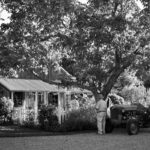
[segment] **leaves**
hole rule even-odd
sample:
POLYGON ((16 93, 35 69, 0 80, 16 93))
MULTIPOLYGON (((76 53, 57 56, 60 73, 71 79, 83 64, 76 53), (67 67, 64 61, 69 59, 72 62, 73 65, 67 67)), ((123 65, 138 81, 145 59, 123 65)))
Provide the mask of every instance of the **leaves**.
MULTIPOLYGON (((78 13, 76 13, 74 18, 75 26, 73 26, 72 30, 77 32, 73 32, 67 37, 74 41, 70 43, 71 53, 70 58, 75 59, 72 69, 75 76, 77 76, 81 83, 90 87, 96 87, 91 89, 95 90, 95 88, 103 93, 107 95, 110 91, 117 79, 124 70, 130 66, 130 67, 142 65, 143 58, 143 53, 148 52, 145 47, 150 44, 148 40, 149 38, 149 29, 144 27, 141 19, 143 16, 147 18, 145 13, 140 12, 136 4, 132 1, 115 1, 107 2, 107 5, 103 4, 99 5, 100 1, 90 1, 89 5, 80 9, 78 9, 78 13), (131 20, 126 16, 130 14, 132 16, 131 20)), ((64 64, 63 66, 70 71, 64 64)), ((148 21, 146 25, 149 25, 148 21)), ((144 55, 147 59, 147 56, 144 55)))
POLYGON ((33 68, 31 69, 41 68, 41 72, 46 65, 47 69, 49 61, 57 61, 50 57, 49 58, 49 53, 54 52, 52 57, 57 57, 57 50, 61 50, 61 46, 60 33, 65 29, 63 24, 64 18, 67 14, 69 14, 72 8, 72 1, 66 0, 49 0, 51 1, 43 0, 45 1, 37 0, 30 0, 32 1, 24 0, 26 1, 18 0, 20 1, 12 0, 13 1, 6 0, 3 4, 4 8, 8 10, 11 14, 11 20, 10 24, 1 24, 1 34, 3 38, 1 45, 2 49, 5 49, 5 55, 3 51, 1 54, 2 57, 6 56, 6 61, 3 61, 3 68, 13 68, 24 69, 22 70, 33 68), (9 55, 10 51, 14 54, 9 55), (11 60, 9 64, 10 58, 11 60))
POLYGON ((63 67, 69 71, 72 75, 76 76, 80 84, 89 88, 95 92, 100 91, 107 96, 117 79, 124 70, 129 67, 133 67, 137 71, 143 65, 145 69, 148 68, 147 62, 149 62, 149 44, 150 32, 149 27, 150 23, 149 18, 149 14, 147 10, 149 8, 148 1, 143 1, 145 8, 144 10, 140 11, 134 1, 130 0, 89 0, 88 5, 83 5, 75 1, 63 0, 33 0, 17 1, 15 0, 11 1, 7 0, 5 3, 5 8, 12 13, 10 24, 1 24, 1 48, 5 50, 1 54, 2 58, 4 55, 3 67, 22 69, 32 69, 41 73, 45 68, 47 69, 56 61, 61 62, 63 67), (6 61, 10 59, 12 61, 6 61))

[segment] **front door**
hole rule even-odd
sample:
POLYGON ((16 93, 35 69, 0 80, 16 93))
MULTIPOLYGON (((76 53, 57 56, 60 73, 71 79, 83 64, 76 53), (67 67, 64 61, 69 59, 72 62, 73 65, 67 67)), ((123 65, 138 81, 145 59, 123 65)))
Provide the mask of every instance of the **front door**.
POLYGON ((24 115, 23 106, 24 106, 25 98, 25 93, 23 92, 14 92, 14 104, 13 117, 12 115, 14 122, 19 123, 21 123, 23 119, 24 115))

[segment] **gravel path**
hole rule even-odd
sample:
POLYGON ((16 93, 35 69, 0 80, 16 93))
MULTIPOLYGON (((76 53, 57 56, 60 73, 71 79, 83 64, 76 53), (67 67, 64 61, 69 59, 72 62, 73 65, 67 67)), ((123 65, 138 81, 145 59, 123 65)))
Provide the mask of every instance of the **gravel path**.
POLYGON ((67 135, 46 136, 38 136, 32 137, 34 136, 28 137, 10 137, 0 138, 0 150, 149 150, 150 148, 150 129, 142 129, 138 135, 132 136, 127 135, 127 134, 124 130, 120 129, 115 129, 115 130, 112 134, 108 134, 103 136, 98 135, 94 132, 88 133, 79 133, 67 135))

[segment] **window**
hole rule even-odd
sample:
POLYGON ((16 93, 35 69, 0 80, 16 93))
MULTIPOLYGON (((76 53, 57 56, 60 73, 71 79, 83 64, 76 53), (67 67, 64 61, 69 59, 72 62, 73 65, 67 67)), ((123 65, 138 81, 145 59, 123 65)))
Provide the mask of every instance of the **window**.
POLYGON ((23 92, 14 92, 14 107, 19 107, 23 105, 23 102, 25 95, 23 92))
POLYGON ((26 99, 27 103, 27 107, 30 109, 34 109, 35 97, 35 92, 30 92, 26 94, 27 96, 27 101, 26 99))
POLYGON ((53 105, 58 106, 58 94, 56 93, 49 93, 48 96, 48 104, 49 104, 53 105))
POLYGON ((43 92, 39 92, 38 95, 38 108, 42 107, 40 106, 44 104, 44 96, 43 92))

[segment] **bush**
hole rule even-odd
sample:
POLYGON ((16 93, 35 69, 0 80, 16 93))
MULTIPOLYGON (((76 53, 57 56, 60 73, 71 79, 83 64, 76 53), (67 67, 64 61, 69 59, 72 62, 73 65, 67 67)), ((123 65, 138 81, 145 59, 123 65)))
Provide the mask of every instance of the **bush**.
POLYGON ((143 99, 144 101, 144 99, 146 95, 145 96, 146 91, 144 87, 145 86, 140 85, 142 86, 133 86, 127 87, 127 86, 122 89, 124 90, 120 91, 120 96, 121 94, 122 98, 123 96, 126 102, 131 102, 131 103, 135 102, 139 102, 138 103, 142 101, 143 99))
POLYGON ((36 127, 34 121, 34 115, 35 117, 34 111, 30 110, 29 110, 26 115, 26 117, 24 121, 23 122, 22 126, 24 127, 31 128, 35 128, 36 127))
POLYGON ((38 118, 39 122, 41 128, 44 129, 48 130, 55 131, 58 126, 59 126, 58 123, 58 119, 56 115, 54 114, 55 108, 56 107, 43 105, 40 109, 38 118))
POLYGON ((14 104, 13 104, 12 100, 5 97, 4 97, 0 99, 0 114, 1 122, 2 120, 4 124, 7 120, 7 122, 12 122, 12 112, 14 104))
POLYGON ((60 130, 61 131, 66 131, 64 132, 71 131, 78 131, 91 130, 95 130, 97 128, 96 125, 96 112, 94 108, 92 106, 91 108, 81 109, 72 111, 69 115, 68 119, 61 125, 60 130))

